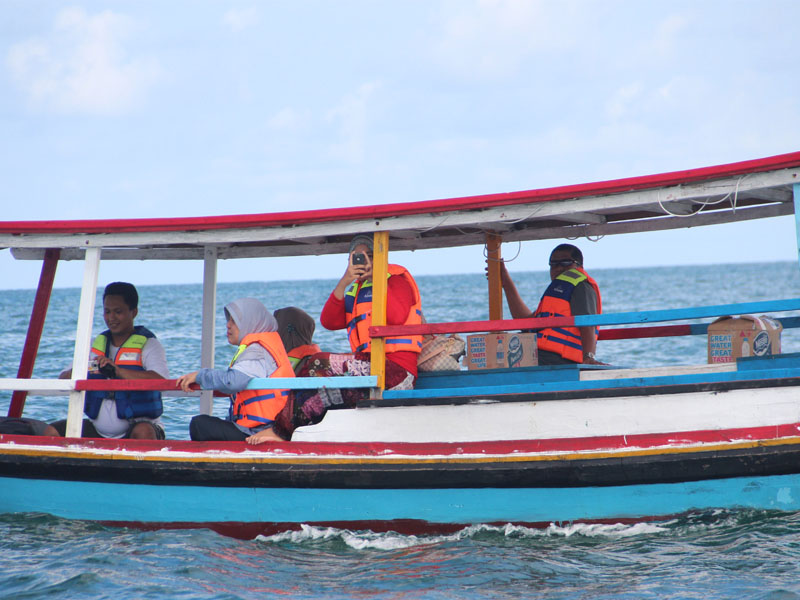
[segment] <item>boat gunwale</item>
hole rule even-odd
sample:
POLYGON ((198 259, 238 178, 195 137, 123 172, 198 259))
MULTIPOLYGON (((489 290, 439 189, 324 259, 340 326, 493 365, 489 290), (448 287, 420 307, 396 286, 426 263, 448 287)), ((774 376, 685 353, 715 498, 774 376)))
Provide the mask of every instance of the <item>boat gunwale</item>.
POLYGON ((0 434, 0 453, 72 452, 132 458, 138 460, 147 455, 156 460, 172 452, 179 453, 184 457, 205 455, 208 460, 225 461, 237 456, 258 459, 291 460, 298 457, 320 458, 324 456, 337 457, 375 458, 435 456, 467 457, 472 456, 481 457, 565 452, 604 451, 611 449, 636 449, 661 448, 699 444, 718 444, 762 442, 797 439, 794 443, 800 443, 800 422, 775 425, 724 429, 577 437, 531 439, 500 441, 432 442, 276 442, 253 446, 238 442, 198 442, 186 440, 148 440, 81 438, 57 438, 4 434, 0 434))

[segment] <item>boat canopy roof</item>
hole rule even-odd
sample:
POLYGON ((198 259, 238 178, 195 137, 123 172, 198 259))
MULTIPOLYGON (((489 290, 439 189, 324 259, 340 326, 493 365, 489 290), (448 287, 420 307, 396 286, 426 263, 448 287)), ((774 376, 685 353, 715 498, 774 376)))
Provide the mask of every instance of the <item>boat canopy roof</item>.
POLYGON ((505 241, 568 239, 699 226, 794 214, 793 186, 800 183, 800 152, 787 154, 711 167, 592 183, 523 191, 427 201, 288 212, 204 217, 0 222, 0 248, 10 248, 17 259, 42 259, 46 248, 59 248, 61 260, 83 260, 86 248, 103 248, 103 259, 203 259, 205 248, 214 247, 219 258, 274 257, 346 253, 351 237, 360 232, 388 231, 392 250, 410 250, 485 244, 487 234, 497 234, 505 241))

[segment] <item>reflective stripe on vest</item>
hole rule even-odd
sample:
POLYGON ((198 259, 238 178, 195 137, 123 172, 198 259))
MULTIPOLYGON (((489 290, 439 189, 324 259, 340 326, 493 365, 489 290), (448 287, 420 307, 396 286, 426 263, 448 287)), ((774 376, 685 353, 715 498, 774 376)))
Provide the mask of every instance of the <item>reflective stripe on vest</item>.
MULTIPOLYGON (((602 307, 599 286, 581 267, 574 267, 561 274, 553 280, 544 293, 537 309, 533 316, 537 318, 556 317, 572 317, 570 302, 572 294, 577 286, 584 281, 588 282, 595 291, 597 298, 597 314, 601 314, 602 307)), ((580 332, 577 327, 552 327, 543 329, 537 333, 537 345, 539 350, 554 352, 566 359, 578 363, 583 363, 583 353, 580 332)))
POLYGON ((295 368, 303 358, 314 354, 320 352, 320 347, 316 344, 306 344, 294 348, 287 353, 290 362, 293 368, 295 368))
MULTIPOLYGON (((355 282, 345 291, 345 315, 347 332, 351 347, 353 352, 369 352, 371 348, 371 341, 368 330, 371 325, 372 301, 372 282, 368 281, 363 283, 355 282)), ((422 324, 421 299, 419 290, 415 281, 409 272, 402 266, 389 264, 387 277, 398 276, 403 277, 412 288, 414 302, 403 325, 422 324)), ((384 338, 385 342, 385 352, 408 351, 419 353, 422 347, 422 335, 403 336, 393 336, 384 338)))
MULTIPOLYGON (((117 416, 121 419, 127 419, 143 417, 155 418, 163 414, 163 405, 160 391, 119 391, 112 393, 104 391, 87 391, 85 395, 84 412, 91 419, 97 418, 103 399, 111 399, 115 401, 117 416)), ((149 338, 156 336, 143 326, 134 326, 134 332, 119 348, 113 360, 114 364, 119 367, 133 370, 144 371, 142 356, 143 348, 149 338)), ((106 330, 95 338, 91 350, 91 354, 96 357, 107 356, 111 343, 111 332, 106 330)), ((99 374, 93 373, 88 377, 92 379, 107 378, 99 374)))
MULTIPOLYGON (((286 389, 245 389, 233 395, 230 413, 230 418, 234 423, 249 428, 255 428, 272 423, 275 417, 283 408, 288 398, 290 391, 286 389)), ((277 332, 263 332, 248 335, 244 337, 231 362, 232 367, 245 349, 250 345, 256 343, 260 345, 268 352, 278 366, 269 377, 294 377, 294 371, 285 350, 282 342, 277 332)))

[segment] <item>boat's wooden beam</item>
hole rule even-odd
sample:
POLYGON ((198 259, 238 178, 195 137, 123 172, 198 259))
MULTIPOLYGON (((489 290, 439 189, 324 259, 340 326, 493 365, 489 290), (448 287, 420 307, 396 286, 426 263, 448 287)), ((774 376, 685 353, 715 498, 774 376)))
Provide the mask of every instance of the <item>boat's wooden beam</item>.
POLYGON ((661 205, 654 205, 648 208, 655 216, 664 216, 666 211, 669 211, 665 214, 681 215, 690 215, 698 212, 700 207, 692 200, 680 200, 682 201, 665 202, 661 205))
POLYGON ((263 386, 278 386, 284 389, 319 389, 323 388, 330 389, 356 389, 373 388, 379 384, 376 376, 370 376, 351 376, 317 377, 273 378, 254 378, 248 384, 246 389, 270 389, 263 386))
POLYGON ((318 245, 320 244, 324 244, 328 242, 327 238, 324 236, 315 236, 311 237, 306 237, 298 239, 297 242, 301 244, 314 244, 318 245))
POLYGON ((642 232, 661 231, 728 223, 742 222, 755 219, 785 216, 793 213, 793 206, 773 204, 768 206, 743 208, 735 211, 702 212, 689 218, 679 217, 657 217, 647 220, 611 222, 603 226, 588 225, 560 228, 556 227, 515 231, 504 236, 505 241, 521 241, 600 236, 642 232))
MULTIPOLYGON (((73 355, 72 380, 86 379, 88 370, 88 361, 92 341, 91 337, 95 307, 101 249, 97 248, 88 248, 86 252, 83 281, 80 301, 75 345, 73 355)), ((81 437, 83 408, 85 392, 76 390, 70 393, 69 398, 66 432, 66 437, 81 437)))
MULTIPOLYGON (((546 220, 563 218, 570 213, 584 213, 605 216, 638 210, 643 204, 658 205, 665 202, 686 201, 703 202, 728 195, 751 197, 755 190, 790 188, 800 174, 800 169, 794 168, 692 184, 566 199, 544 201, 532 196, 530 202, 520 199, 509 205, 441 213, 441 220, 431 226, 431 215, 427 213, 375 219, 362 219, 335 223, 338 234, 342 236, 341 243, 300 243, 304 240, 328 237, 332 224, 327 222, 303 225, 223 230, 185 231, 169 232, 170 245, 204 246, 210 244, 231 245, 232 249, 242 244, 271 243, 277 245, 264 254, 278 256, 340 253, 346 244, 344 238, 365 231, 383 231, 394 232, 406 230, 421 231, 462 227, 479 227, 485 230, 488 222, 514 224, 530 220, 546 220)), ((48 234, 0 234, 0 247, 27 248, 86 248, 91 247, 120 248, 129 247, 138 248, 163 246, 165 231, 61 236, 48 234)), ((228 258, 221 250, 219 258, 228 258)), ((235 254, 244 256, 237 248, 235 254)))
POLYGON ((741 194, 748 198, 752 198, 764 201, 770 201, 786 203, 791 203, 793 199, 792 191, 786 187, 779 188, 761 188, 748 191, 746 194, 741 194))
POLYGON ((422 236, 419 231, 411 230, 399 230, 397 231, 390 232, 390 238, 394 239, 413 240, 418 239, 422 236))
MULTIPOLYGON (((506 229, 502 236, 505 242, 573 238, 587 236, 593 237, 628 233, 667 230, 746 221, 756 219, 791 215, 794 211, 792 204, 771 204, 766 206, 740 208, 736 210, 708 211, 689 217, 656 217, 632 221, 619 221, 598 225, 594 224, 542 227, 533 222, 506 229)), ((472 231, 456 228, 445 230, 436 230, 429 234, 405 239, 392 233, 393 240, 392 249, 397 251, 480 245, 485 244, 485 232, 488 228, 484 225, 472 231)), ((150 259, 173 260, 204 260, 203 247, 173 249, 108 249, 103 252, 104 260, 139 260, 150 259)), ((240 247, 227 247, 217 257, 221 259, 254 258, 320 255, 326 253, 311 245, 299 247, 249 245, 240 247)), ((16 259, 29 260, 43 260, 44 249, 32 248, 12 248, 12 254, 16 259)), ((62 249, 62 260, 83 260, 86 250, 73 248, 62 249)), ((348 248, 347 244, 337 244, 340 253, 345 253, 348 248)))
MULTIPOLYGON (((127 391, 136 390, 161 391, 168 395, 180 397, 187 395, 177 387, 177 379, 144 379, 126 380, 118 379, 110 380, 88 379, 72 381, 58 380, 54 381, 40 380, 33 382, 10 379, 0 379, 0 390, 12 389, 22 389, 43 391, 100 390, 118 391, 123 390, 127 391)), ((252 378, 245 389, 265 389, 265 384, 287 389, 317 389, 326 388, 335 389, 368 388, 377 386, 377 378, 373 376, 337 376, 333 377, 252 378)), ((195 383, 189 395, 196 395, 201 391, 195 383)))
MULTIPOLYGON (((491 233, 501 236, 505 233, 514 230, 514 225, 510 223, 509 224, 495 223, 486 223, 481 229, 477 229, 471 233, 478 233, 482 232, 491 233)), ((462 229, 461 229, 461 233, 470 233, 462 229)), ((441 230, 437 230, 437 235, 441 230)))
POLYGON ((58 395, 62 396, 69 393, 75 389, 75 381, 60 379, 22 379, 0 378, 0 390, 5 391, 25 391, 32 394, 41 395, 58 395))
POLYGON ((445 213, 433 226, 429 215, 410 215, 374 220, 362 220, 335 224, 342 241, 314 243, 315 239, 327 239, 331 224, 321 223, 291 227, 256 228, 229 230, 169 232, 169 247, 164 244, 165 232, 76 235, 0 235, 0 246, 11 247, 14 258, 42 260, 44 248, 63 248, 61 260, 80 260, 86 248, 104 247, 104 260, 135 260, 154 258, 167 260, 202 259, 204 246, 218 245, 218 259, 338 254, 347 250, 347 236, 365 231, 386 231, 396 240, 393 249, 401 250, 484 244, 483 231, 508 227, 507 241, 564 238, 585 235, 598 236, 637 231, 652 231, 730 222, 792 213, 792 203, 771 204, 767 206, 708 209, 689 217, 640 219, 641 214, 649 210, 659 213, 662 204, 695 202, 702 203, 730 194, 739 196, 739 200, 755 198, 754 192, 791 190, 786 178, 800 176, 800 169, 779 172, 753 174, 745 177, 693 185, 569 199, 445 213), (538 227, 541 222, 567 220, 570 213, 583 213, 586 220, 608 219, 608 223, 592 223, 559 227, 538 227), (629 212, 634 218, 622 221, 629 212))
POLYGON ((454 322, 450 323, 429 323, 418 325, 389 325, 381 327, 374 326, 370 327, 370 334, 384 336, 403 335, 511 331, 525 329, 539 329, 551 327, 590 327, 687 320, 737 314, 769 314, 775 312, 795 311, 800 310, 800 297, 780 300, 692 307, 688 308, 582 315, 571 317, 556 317, 454 322))
POLYGON ((486 233, 486 248, 487 252, 486 257, 487 268, 488 298, 489 320, 498 320, 503 318, 503 302, 501 276, 501 249, 502 237, 493 233, 486 233))
MULTIPOLYGON (((32 375, 52 291, 60 251, 56 249, 47 249, 45 253, 37 289, 18 371, 17 378, 22 379, 29 379, 32 375)), ((7 415, 11 417, 20 418, 22 414, 27 394, 25 390, 14 390, 7 415)))
MULTIPOLYGON (((207 246, 204 250, 204 267, 202 313, 201 354, 201 368, 214 368, 215 342, 216 293, 217 283, 217 258, 218 248, 214 246, 207 246)), ((212 414, 213 406, 213 390, 202 390, 200 400, 200 413, 208 415, 212 414)))
MULTIPOLYGON (((441 402, 445 399, 463 397, 472 401, 476 398, 488 400, 504 394, 508 400, 512 395, 529 395, 525 400, 530 400, 530 394, 545 394, 551 392, 565 392, 579 397, 586 398, 587 393, 600 397, 601 389, 614 390, 613 395, 618 396, 624 395, 623 390, 638 390, 640 394, 642 388, 656 388, 680 385, 708 386, 719 383, 721 391, 731 390, 746 380, 761 380, 794 378, 800 376, 800 371, 796 368, 764 368, 742 373, 725 369, 693 374, 671 375, 652 375, 648 377, 625 377, 605 379, 558 380, 550 381, 533 378, 523 382, 515 382, 509 381, 489 387, 475 386, 460 386, 448 388, 439 388, 387 391, 386 400, 393 401, 429 399, 441 402)), ((391 403, 390 407, 398 404, 391 403)))
POLYGON ((603 224, 607 222, 607 218, 603 215, 586 212, 576 212, 574 213, 566 214, 553 217, 557 220, 573 224, 603 224))
MULTIPOLYGON (((388 273, 388 232, 375 232, 373 239, 372 306, 371 322, 377 326, 386 326, 388 273)), ((371 375, 377 376, 377 388, 372 390, 371 397, 380 398, 385 387, 385 340, 381 337, 377 337, 370 340, 371 347, 370 352, 371 375)))
POLYGON ((795 216, 796 230, 796 239, 798 262, 800 265, 800 184, 795 184, 793 187, 793 208, 795 216))

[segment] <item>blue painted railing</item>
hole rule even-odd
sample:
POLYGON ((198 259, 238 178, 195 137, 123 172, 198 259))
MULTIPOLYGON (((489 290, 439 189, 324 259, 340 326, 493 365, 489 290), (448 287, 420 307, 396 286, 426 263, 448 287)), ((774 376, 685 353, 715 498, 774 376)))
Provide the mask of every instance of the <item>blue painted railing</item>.
POLYGON ((336 389, 359 388, 369 388, 377 386, 377 376, 339 376, 335 377, 308 377, 286 378, 254 378, 248 384, 247 389, 292 389, 296 390, 329 388, 336 389))
POLYGON ((646 311, 574 316, 575 326, 595 326, 640 323, 650 323, 745 314, 760 314, 800 310, 800 298, 792 298, 792 299, 706 306, 686 308, 646 311))
POLYGON ((505 369, 470 371, 461 372, 460 377, 444 378, 434 383, 426 381, 412 390, 383 391, 383 400, 398 400, 493 396, 501 394, 521 394, 608 389, 626 389, 661 386, 763 380, 776 380, 800 377, 800 353, 764 357, 751 357, 737 360, 736 371, 644 376, 581 381, 579 375, 580 365, 567 365, 557 371, 550 372, 550 377, 541 377, 550 367, 532 367, 516 369, 505 369))
MULTIPOLYGON (((479 388, 493 387, 493 393, 510 393, 522 391, 556 391, 562 389, 575 389, 574 383, 578 381, 579 365, 560 367, 537 367, 521 370, 503 370, 503 382, 493 381, 490 373, 483 371, 477 372, 455 371, 444 374, 427 374, 418 381, 417 389, 397 392, 385 391, 384 398, 421 398, 446 395, 465 395, 465 390, 472 389, 472 394, 479 388), (530 383, 531 378, 537 379, 535 384, 530 383)), ((687 320, 729 315, 758 314, 792 311, 800 311, 800 298, 780 300, 648 311, 627 312, 576 316, 574 321, 576 326, 600 326, 687 320)), ((359 388, 371 388, 377 386, 377 376, 343 376, 339 377, 277 378, 252 379, 247 389, 291 389, 295 390, 329 388, 334 389, 359 388)), ((548 319, 522 319, 507 322, 519 323, 517 329, 531 328, 530 322, 536 322, 539 326, 548 319)), ((784 328, 800 327, 800 317, 787 317, 780 320, 784 328)), ((706 334, 708 324, 691 324, 689 335, 706 334)), ((474 332, 487 331, 480 325, 498 322, 472 322, 474 332)), ((719 376, 720 380, 736 379, 731 373, 719 376)), ((603 387, 597 382, 588 382, 582 387, 603 387)), ((642 380, 631 380, 630 385, 646 385, 642 380)), ((800 363, 796 358, 792 362, 791 370, 800 363)), ((459 323, 437 324, 459 326, 459 323)), ((691 378, 684 378, 684 382, 689 383, 691 378)), ((777 374, 777 370, 771 368, 772 374, 777 374)), ((706 374, 704 381, 711 381, 706 374)), ((752 373, 744 377, 752 378, 752 373)))

